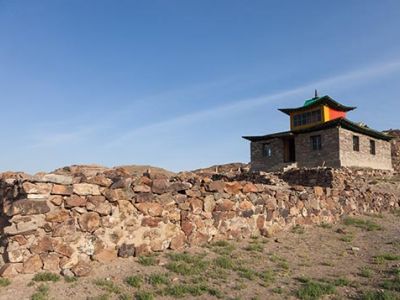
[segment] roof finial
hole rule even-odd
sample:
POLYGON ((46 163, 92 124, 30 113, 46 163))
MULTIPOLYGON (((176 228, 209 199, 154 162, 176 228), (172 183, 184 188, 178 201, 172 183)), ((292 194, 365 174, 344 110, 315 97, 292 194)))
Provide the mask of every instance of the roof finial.
POLYGON ((314 98, 318 98, 318 91, 319 90, 315 89, 315 94, 314 98))

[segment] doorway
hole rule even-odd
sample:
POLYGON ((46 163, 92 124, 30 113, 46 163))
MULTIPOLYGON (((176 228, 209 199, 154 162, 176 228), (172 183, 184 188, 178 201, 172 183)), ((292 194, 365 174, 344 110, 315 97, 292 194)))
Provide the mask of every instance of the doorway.
POLYGON ((293 137, 291 138, 286 138, 283 140, 284 144, 284 161, 285 163, 290 162, 294 162, 296 161, 295 152, 295 141, 293 137))

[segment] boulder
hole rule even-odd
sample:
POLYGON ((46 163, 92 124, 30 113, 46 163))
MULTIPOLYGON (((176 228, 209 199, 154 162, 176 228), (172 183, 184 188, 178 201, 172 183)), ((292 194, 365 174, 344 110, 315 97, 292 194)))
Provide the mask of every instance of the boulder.
POLYGON ((59 184, 54 184, 51 191, 51 194, 56 195, 61 195, 68 196, 72 194, 73 193, 73 189, 72 186, 61 185, 59 184))
POLYGON ((83 213, 79 218, 79 224, 82 230, 83 231, 90 232, 94 232, 100 225, 100 217, 98 213, 94 212, 83 213))
POLYGON ((118 249, 118 256, 121 257, 125 258, 133 256, 135 256, 135 245, 133 244, 127 244, 123 243, 118 249))
POLYGON ((32 274, 36 273, 42 269, 43 265, 43 263, 39 255, 37 253, 26 260, 23 264, 23 268, 22 272, 26 274, 32 274))
POLYGON ((93 195, 100 195, 99 185, 98 187, 98 185, 83 183, 79 183, 77 184, 73 184, 73 192, 78 195, 82 196, 93 195))
POLYGON ((73 267, 72 267, 71 271, 78 277, 82 277, 90 275, 91 271, 92 271, 92 267, 89 262, 83 261, 79 261, 78 264, 73 267))
POLYGON ((143 203, 136 203, 135 206, 139 211, 146 215, 149 215, 154 217, 159 216, 161 216, 163 211, 163 207, 158 203, 150 202, 145 202, 143 203))
POLYGON ((49 212, 50 210, 49 206, 48 206, 46 201, 38 201, 26 199, 20 199, 22 200, 17 200, 12 203, 11 207, 7 210, 6 214, 9 216, 12 216, 20 214, 24 216, 28 215, 32 215, 43 214, 49 212))
POLYGON ((169 181, 166 179, 154 179, 152 185, 152 192, 158 194, 162 194, 167 192, 169 187, 169 181))

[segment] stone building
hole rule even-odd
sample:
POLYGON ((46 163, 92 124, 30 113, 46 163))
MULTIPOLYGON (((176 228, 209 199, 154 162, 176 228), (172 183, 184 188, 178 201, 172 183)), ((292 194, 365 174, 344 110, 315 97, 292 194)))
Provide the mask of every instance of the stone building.
POLYGON ((391 136, 369 128, 365 125, 352 122, 346 118, 346 113, 356 108, 343 105, 328 96, 318 97, 317 92, 315 97, 306 101, 302 107, 279 109, 280 111, 290 116, 290 131, 276 133, 259 136, 246 136, 242 137, 251 142, 251 170, 278 171, 296 167, 314 167, 323 166, 336 168, 345 167, 359 167, 388 170, 392 170, 391 147, 390 142, 391 136))

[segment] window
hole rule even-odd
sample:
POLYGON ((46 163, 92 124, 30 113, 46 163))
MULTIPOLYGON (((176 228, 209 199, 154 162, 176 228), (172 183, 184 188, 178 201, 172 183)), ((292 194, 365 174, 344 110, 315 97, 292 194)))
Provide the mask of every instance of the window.
POLYGON ((353 135, 353 151, 358 151, 356 152, 360 151, 359 138, 359 136, 353 135))
POLYGON ((322 135, 315 135, 317 136, 312 136, 310 137, 312 150, 317 151, 315 150, 320 150, 322 149, 321 136, 322 135))
POLYGON ((376 153, 376 147, 375 142, 374 140, 370 140, 370 154, 375 155, 376 153))
POLYGON ((319 122, 322 120, 321 109, 319 109, 317 110, 311 111, 299 114, 293 116, 293 126, 295 127, 310 124, 314 123, 319 122))
POLYGON ((271 157, 272 155, 272 149, 270 144, 263 144, 263 156, 266 157, 271 157))

